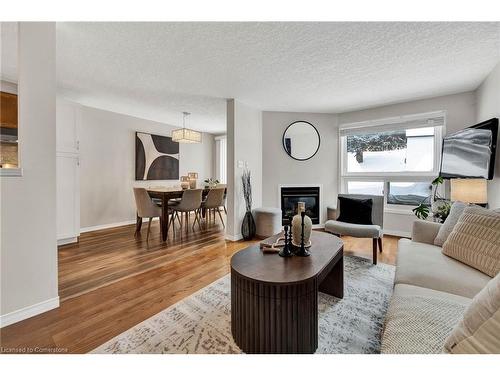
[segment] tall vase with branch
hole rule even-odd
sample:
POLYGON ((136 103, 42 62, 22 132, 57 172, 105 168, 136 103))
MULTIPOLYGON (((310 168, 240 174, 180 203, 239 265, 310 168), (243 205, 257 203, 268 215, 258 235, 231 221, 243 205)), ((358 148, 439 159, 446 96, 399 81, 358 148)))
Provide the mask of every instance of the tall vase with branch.
POLYGON ((251 175, 250 170, 245 170, 242 175, 242 183, 244 199, 245 199, 246 211, 242 224, 241 231, 243 239, 247 240, 252 239, 255 235, 256 231, 256 227, 254 219, 251 211, 252 207, 252 198, 251 175))

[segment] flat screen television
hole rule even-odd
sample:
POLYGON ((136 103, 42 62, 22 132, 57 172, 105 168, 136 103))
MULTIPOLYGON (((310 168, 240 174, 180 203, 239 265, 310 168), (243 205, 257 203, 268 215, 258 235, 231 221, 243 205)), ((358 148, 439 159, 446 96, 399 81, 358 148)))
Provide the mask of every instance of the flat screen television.
POLYGON ((478 178, 493 179, 496 152, 499 120, 495 118, 488 120, 446 136, 443 141, 440 176, 447 179, 454 178, 478 178))

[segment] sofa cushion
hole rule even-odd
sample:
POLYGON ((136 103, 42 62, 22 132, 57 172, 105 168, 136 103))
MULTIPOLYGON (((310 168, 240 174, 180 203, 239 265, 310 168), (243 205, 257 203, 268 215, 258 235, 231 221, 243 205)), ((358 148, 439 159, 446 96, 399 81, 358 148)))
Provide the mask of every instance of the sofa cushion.
POLYGON ((347 235, 356 237, 377 238, 382 237, 382 231, 379 225, 367 225, 355 224, 333 220, 328 220, 325 224, 325 230, 331 233, 342 235, 347 235))
POLYGON ((491 279, 489 276, 443 254, 440 247, 432 245, 416 242, 406 239, 400 239, 398 245, 397 265, 395 279, 396 284, 403 283, 432 289, 471 298, 475 296, 491 279))
POLYGON ((434 244, 438 246, 442 246, 448 237, 451 233, 454 227, 458 221, 464 210, 468 205, 462 202, 456 201, 452 205, 448 216, 440 228, 438 233, 434 240, 434 244))
POLYGON ((453 330, 451 334, 446 341, 445 346, 446 351, 452 353, 467 353, 474 354, 483 353, 496 354, 500 353, 500 274, 498 274, 474 297, 471 303, 465 312, 463 318, 453 330))
POLYGON ((460 320, 471 300, 467 298, 456 295, 410 285, 397 284, 387 312, 382 341, 381 352, 387 354, 409 354, 432 353, 442 353, 445 342, 450 333, 460 320))
POLYGON ((443 253, 483 272, 491 277, 496 276, 500 271, 500 214, 480 207, 467 207, 463 212, 453 230, 444 244, 442 249, 443 253))

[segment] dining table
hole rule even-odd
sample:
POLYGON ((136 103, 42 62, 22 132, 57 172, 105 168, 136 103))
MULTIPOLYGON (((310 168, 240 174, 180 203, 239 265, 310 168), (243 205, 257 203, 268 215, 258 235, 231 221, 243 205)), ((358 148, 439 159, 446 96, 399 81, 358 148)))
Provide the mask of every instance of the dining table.
MULTIPOLYGON (((169 213, 168 205, 170 199, 182 198, 184 190, 180 187, 153 187, 151 188, 147 188, 147 191, 150 197, 161 200, 161 231, 162 239, 165 243, 168 237, 169 213)), ((137 215, 136 227, 137 231, 140 231, 142 224, 142 219, 137 215)), ((211 188, 202 188, 202 197, 204 198, 209 192, 211 188)), ((202 211, 203 218, 205 216, 205 212, 202 211)))

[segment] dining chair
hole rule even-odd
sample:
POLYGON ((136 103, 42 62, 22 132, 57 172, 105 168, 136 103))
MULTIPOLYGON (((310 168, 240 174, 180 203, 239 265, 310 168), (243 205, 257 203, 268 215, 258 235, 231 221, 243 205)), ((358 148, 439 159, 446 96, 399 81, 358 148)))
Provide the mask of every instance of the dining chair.
POLYGON ((224 206, 224 202, 225 188, 212 188, 208 193, 206 200, 201 203, 201 208, 206 210, 206 215, 208 219, 211 209, 213 212, 215 222, 215 212, 218 213, 223 226, 226 227, 220 211, 220 207, 224 206))
MULTIPOLYGON (((147 240, 148 242, 150 232, 151 222, 154 217, 160 217, 160 229, 161 227, 161 215, 161 208, 153 202, 146 189, 144 188, 134 187, 133 190, 136 204, 137 214, 138 218, 148 218, 147 240)), ((135 236, 140 232, 136 228, 135 236)))
POLYGON ((216 187, 217 189, 222 188, 224 189, 223 204, 222 206, 226 215, 227 215, 226 203, 227 191, 227 184, 217 184, 216 187))
POLYGON ((194 211, 195 217, 193 223, 193 230, 197 221, 200 229, 201 229, 200 217, 200 213, 202 200, 202 189, 189 189, 184 191, 180 203, 172 207, 173 213, 172 217, 169 223, 167 230, 172 226, 173 232, 175 236, 175 218, 177 218, 179 222, 181 227, 181 232, 183 227, 184 217, 185 215, 186 225, 186 230, 188 229, 189 221, 189 214, 194 211), (179 212, 182 214, 179 220, 179 212))

